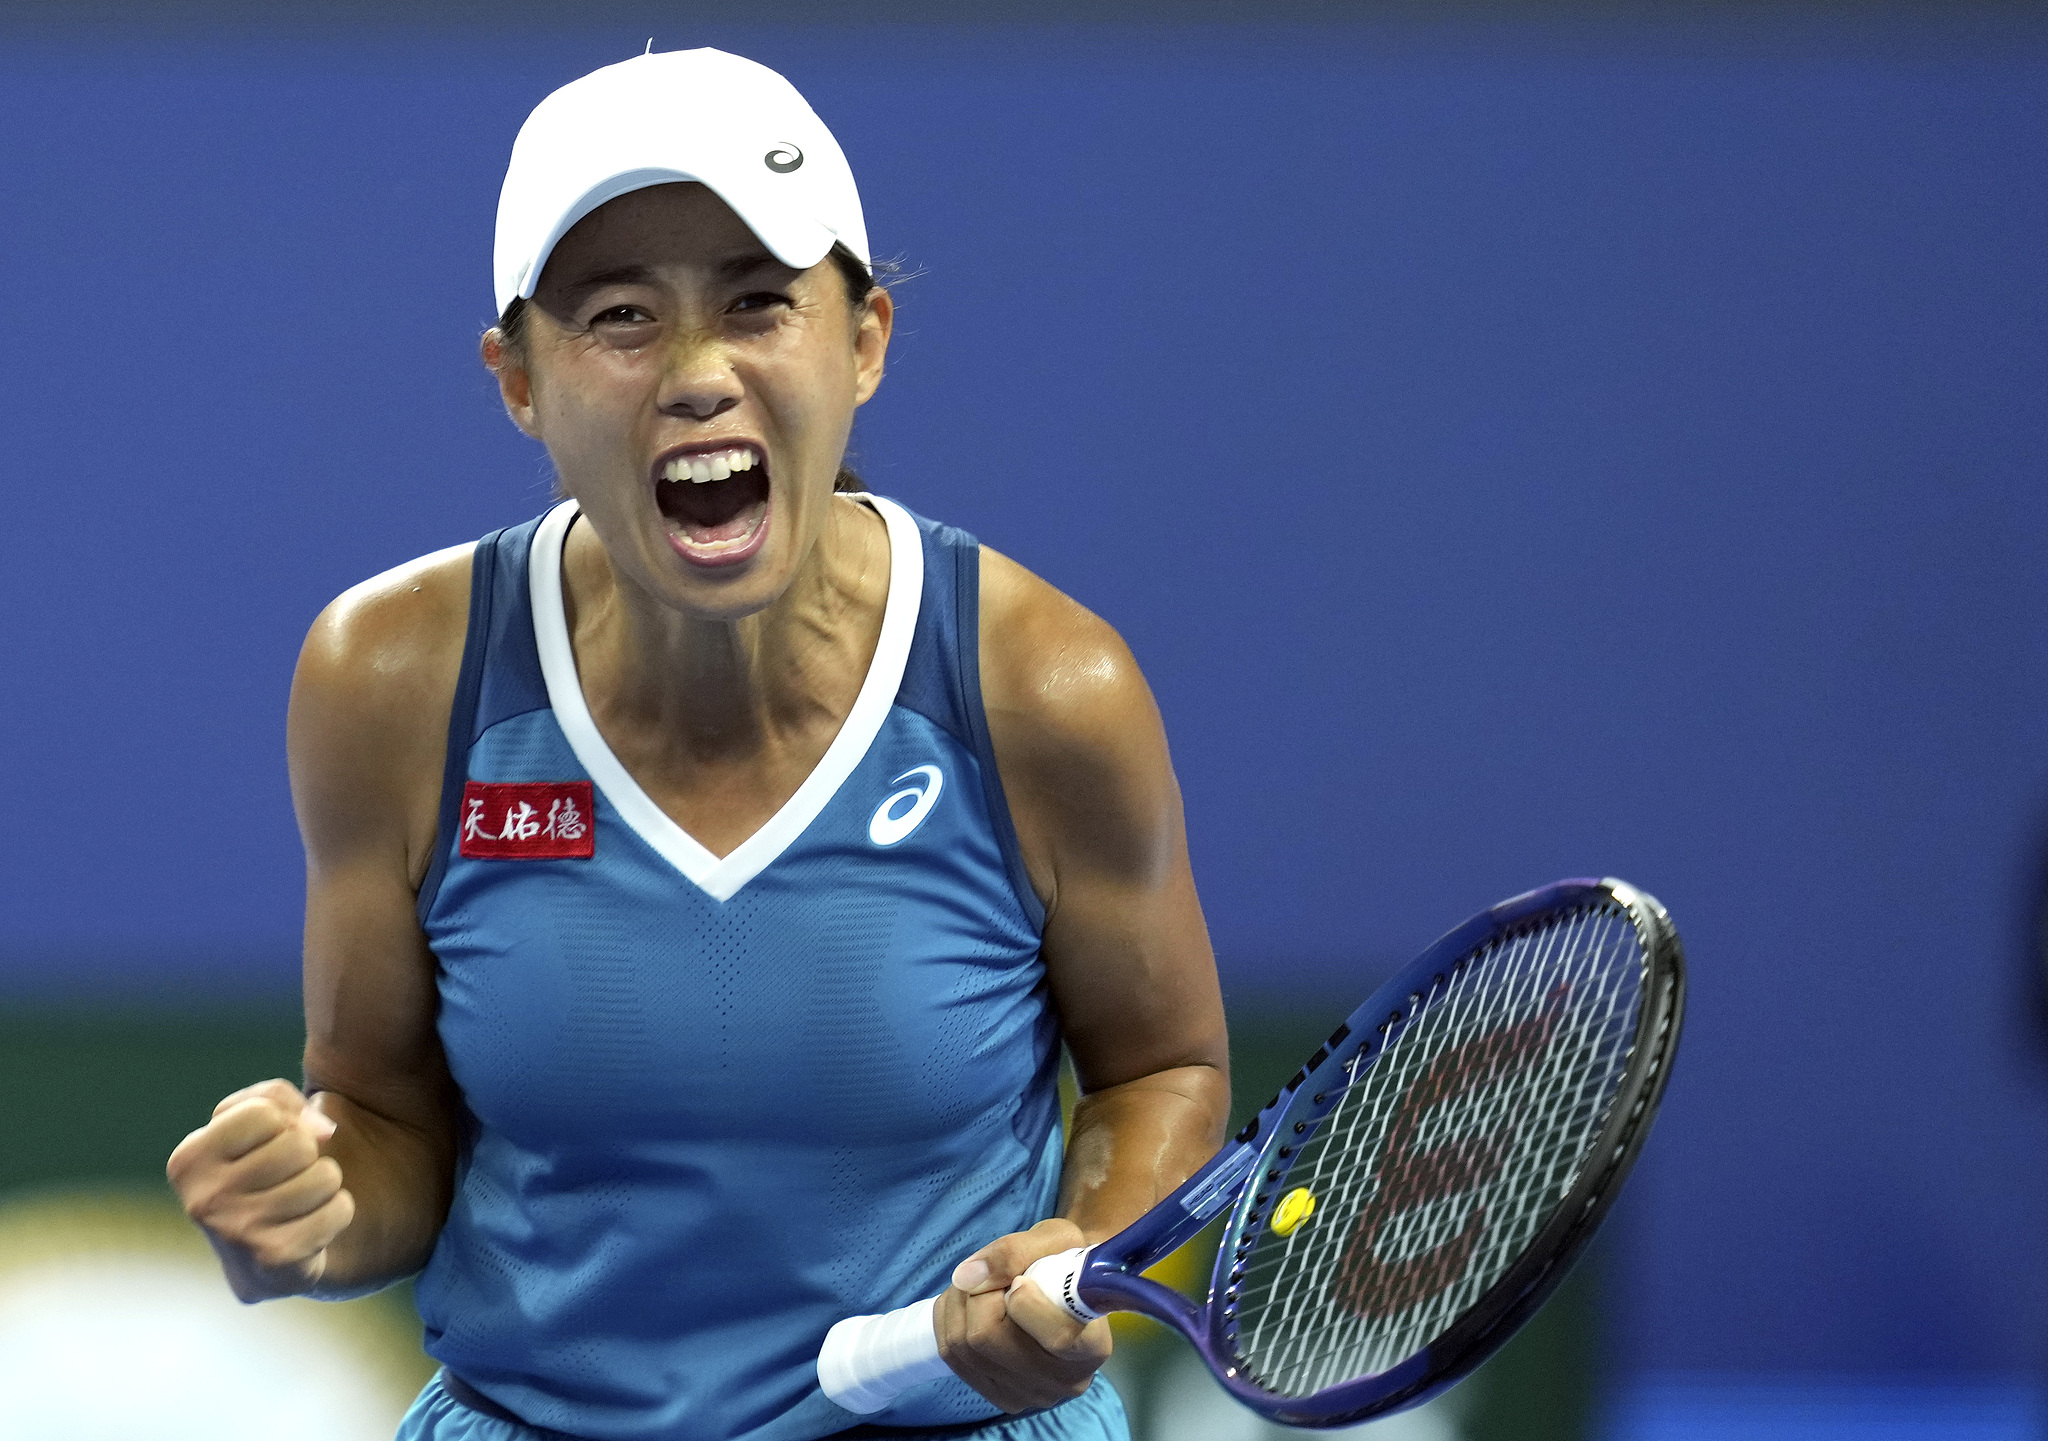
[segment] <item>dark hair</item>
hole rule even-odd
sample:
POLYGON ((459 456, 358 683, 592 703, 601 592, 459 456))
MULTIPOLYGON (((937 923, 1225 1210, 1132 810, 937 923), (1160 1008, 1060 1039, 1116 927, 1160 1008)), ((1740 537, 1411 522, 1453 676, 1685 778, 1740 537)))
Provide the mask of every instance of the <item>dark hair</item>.
MULTIPOLYGON (((857 309, 862 307, 873 290, 881 287, 872 268, 862 262, 843 242, 835 242, 828 256, 844 279, 850 304, 857 309)), ((865 492, 867 488, 859 475, 842 462, 833 485, 834 492, 852 493, 865 492)))
MULTIPOLYGON (((863 306, 872 291, 883 286, 870 266, 862 261, 842 242, 835 242, 828 256, 844 280, 850 305, 857 309, 863 306)), ((523 361, 526 319, 530 302, 522 297, 515 297, 507 306, 495 325, 503 346, 523 361)), ((834 490, 840 492, 862 492, 867 488, 856 472, 842 464, 834 483, 834 490)), ((886 261, 878 268, 888 271, 894 271, 895 263, 886 261)))

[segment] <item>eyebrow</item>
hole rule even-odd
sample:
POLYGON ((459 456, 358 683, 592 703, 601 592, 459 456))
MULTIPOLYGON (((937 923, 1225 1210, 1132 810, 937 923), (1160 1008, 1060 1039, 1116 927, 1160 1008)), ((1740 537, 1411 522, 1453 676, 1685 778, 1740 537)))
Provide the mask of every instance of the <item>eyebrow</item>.
MULTIPOLYGON (((563 290, 564 299, 573 306, 593 292, 611 285, 652 284, 657 279, 652 268, 637 264, 610 268, 581 275, 563 290)), ((720 281, 733 284, 765 268, 787 268, 768 251, 746 251, 714 265, 714 273, 720 281)))
POLYGON ((589 273, 579 278, 574 285, 574 289, 585 290, 615 284, 644 283, 653 279, 653 270, 647 266, 630 265, 589 273))
POLYGON ((764 249, 744 252, 720 262, 714 269, 720 280, 730 283, 745 279, 762 269, 789 269, 778 259, 764 249))

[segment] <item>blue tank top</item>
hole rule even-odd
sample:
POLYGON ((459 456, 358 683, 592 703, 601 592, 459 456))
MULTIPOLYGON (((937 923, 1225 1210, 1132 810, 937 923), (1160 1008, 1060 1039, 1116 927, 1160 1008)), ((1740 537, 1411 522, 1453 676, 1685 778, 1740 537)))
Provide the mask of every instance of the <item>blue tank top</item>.
POLYGON ((430 1352, 468 1383, 533 1424, 603 1441, 804 1441, 861 1423, 937 1426, 989 1418, 996 1409, 954 1377, 919 1387, 878 1417, 853 1417, 819 1392, 814 1357, 834 1321, 936 1295, 965 1254, 1053 1212, 1062 1155, 1056 1076, 1058 1040, 1038 952, 1044 915, 1022 866, 987 736, 978 676, 978 545, 971 537, 870 497, 886 524, 893 561, 880 642, 856 703, 817 769, 763 829, 721 860, 656 808, 611 753, 586 710, 563 615, 559 562, 574 503, 479 542, 434 863, 420 892, 420 918, 438 963, 439 1031, 465 1110, 453 1206, 416 1292, 430 1352))

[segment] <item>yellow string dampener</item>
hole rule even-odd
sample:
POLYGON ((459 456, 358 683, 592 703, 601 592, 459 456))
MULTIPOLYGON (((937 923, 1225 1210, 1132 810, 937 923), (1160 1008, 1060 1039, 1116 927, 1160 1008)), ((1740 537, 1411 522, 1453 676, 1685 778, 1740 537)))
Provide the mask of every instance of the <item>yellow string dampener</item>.
POLYGON ((1316 1203, 1313 1195, 1307 1188, 1296 1188, 1283 1196, 1272 1217, 1270 1228, 1273 1232, 1283 1237, 1290 1236, 1313 1215, 1316 1203))

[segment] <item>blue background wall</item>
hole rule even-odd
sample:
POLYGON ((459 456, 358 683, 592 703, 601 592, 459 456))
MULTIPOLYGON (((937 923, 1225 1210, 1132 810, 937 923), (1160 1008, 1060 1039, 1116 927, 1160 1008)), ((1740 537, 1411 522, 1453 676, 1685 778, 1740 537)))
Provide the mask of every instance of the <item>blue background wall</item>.
MULTIPOLYGON (((784 68, 837 130, 861 177, 876 245, 911 264, 890 380, 861 423, 858 459, 875 487, 978 531, 1118 624, 1151 674, 1174 737, 1200 879, 1232 998, 1350 990, 1472 909, 1560 874, 1617 872, 1663 895, 1685 930, 1695 967, 1691 1029, 1665 1117, 1625 1209, 1618 1336, 1634 1370, 2014 1374, 2047 1356, 2048 1090, 2030 936, 2048 814, 2048 417, 2048 21, 2017 11, 1815 17, 1180 28, 654 28, 661 48, 714 41, 784 68)), ((13 989, 290 985, 302 882, 282 768, 282 710, 295 645, 323 601, 367 573, 537 511, 550 488, 543 459, 504 422, 472 351, 489 313, 488 246, 501 160, 526 109, 552 86, 642 47, 637 23, 579 32, 391 30, 0 36, 0 479, 10 540, 0 572, 0 752, 11 759, 0 844, 0 982, 13 989)))

